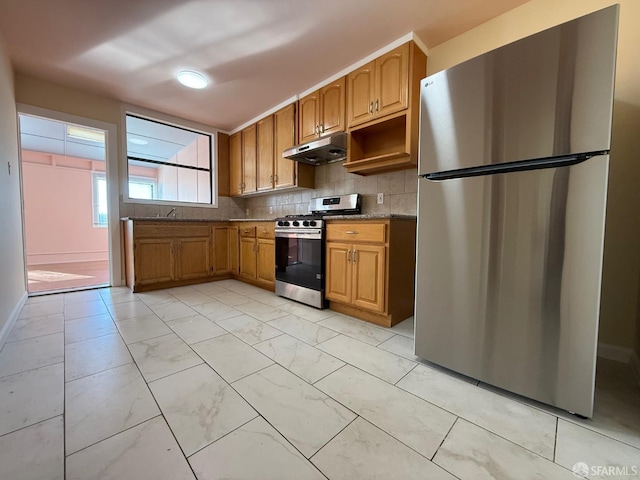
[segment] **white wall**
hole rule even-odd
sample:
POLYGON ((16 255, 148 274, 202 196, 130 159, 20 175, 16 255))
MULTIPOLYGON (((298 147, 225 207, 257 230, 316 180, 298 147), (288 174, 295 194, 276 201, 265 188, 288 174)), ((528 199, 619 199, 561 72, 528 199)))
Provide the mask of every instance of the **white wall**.
POLYGON ((4 49, 4 42, 0 37, 0 347, 10 325, 26 297, 26 288, 24 274, 24 260, 21 213, 17 123, 13 82, 13 74, 9 59, 4 49), (9 175, 8 163, 12 167, 9 175))

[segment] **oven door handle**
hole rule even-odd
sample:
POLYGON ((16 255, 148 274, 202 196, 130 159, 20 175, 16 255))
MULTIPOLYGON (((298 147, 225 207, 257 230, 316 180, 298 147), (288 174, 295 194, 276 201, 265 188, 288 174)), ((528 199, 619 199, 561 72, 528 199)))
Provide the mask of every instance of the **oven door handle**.
POLYGON ((308 239, 315 240, 313 239, 322 240, 323 236, 321 230, 307 231, 294 231, 288 230, 290 231, 275 231, 275 238, 295 238, 308 239))

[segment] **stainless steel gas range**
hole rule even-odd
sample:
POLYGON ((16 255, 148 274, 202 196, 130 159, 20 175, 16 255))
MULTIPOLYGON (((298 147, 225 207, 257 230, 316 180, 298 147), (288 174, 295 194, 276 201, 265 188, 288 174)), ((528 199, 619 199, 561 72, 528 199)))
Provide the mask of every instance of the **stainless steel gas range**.
POLYGON ((275 219, 275 245, 276 271, 275 294, 318 308, 325 308, 329 305, 325 298, 325 225, 324 216, 331 215, 360 214, 361 210, 361 198, 359 194, 337 196, 311 199, 309 209, 311 213, 304 215, 293 215, 275 219))

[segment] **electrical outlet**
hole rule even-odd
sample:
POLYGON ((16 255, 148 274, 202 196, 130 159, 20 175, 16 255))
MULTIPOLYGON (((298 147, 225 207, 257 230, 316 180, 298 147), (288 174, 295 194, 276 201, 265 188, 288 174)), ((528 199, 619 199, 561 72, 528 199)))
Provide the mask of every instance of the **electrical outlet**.
POLYGON ((250 209, 247 208, 245 211, 246 216, 248 217, 250 214, 250 209))
POLYGON ((377 196, 377 204, 383 204, 384 202, 384 193, 378 193, 377 196))

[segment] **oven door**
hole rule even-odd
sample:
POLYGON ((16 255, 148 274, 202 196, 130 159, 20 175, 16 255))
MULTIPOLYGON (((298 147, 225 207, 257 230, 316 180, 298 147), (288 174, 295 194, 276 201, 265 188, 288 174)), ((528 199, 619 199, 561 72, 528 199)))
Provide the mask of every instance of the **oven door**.
POLYGON ((315 230, 303 229, 299 231, 294 230, 280 231, 276 230, 275 234, 276 262, 276 281, 282 282, 317 291, 324 291, 324 251, 323 232, 319 229, 315 230))

